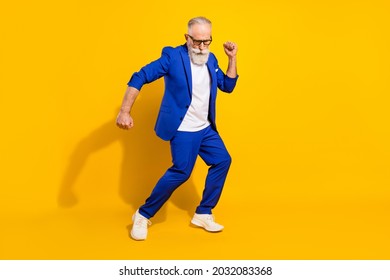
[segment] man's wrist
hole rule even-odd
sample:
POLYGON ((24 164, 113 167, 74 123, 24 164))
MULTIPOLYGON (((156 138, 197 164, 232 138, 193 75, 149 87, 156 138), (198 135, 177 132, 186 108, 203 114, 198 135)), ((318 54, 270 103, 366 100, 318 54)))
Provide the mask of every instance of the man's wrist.
POLYGON ((129 114, 130 114, 130 108, 121 108, 120 111, 120 113, 129 114))

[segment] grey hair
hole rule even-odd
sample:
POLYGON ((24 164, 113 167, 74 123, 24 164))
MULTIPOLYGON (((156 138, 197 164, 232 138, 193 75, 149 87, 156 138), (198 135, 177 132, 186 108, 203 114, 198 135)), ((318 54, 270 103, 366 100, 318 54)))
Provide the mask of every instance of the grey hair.
POLYGON ((193 25, 196 24, 209 24, 211 26, 212 24, 210 20, 205 17, 199 16, 201 17, 196 17, 189 20, 188 25, 188 30, 190 30, 193 25))

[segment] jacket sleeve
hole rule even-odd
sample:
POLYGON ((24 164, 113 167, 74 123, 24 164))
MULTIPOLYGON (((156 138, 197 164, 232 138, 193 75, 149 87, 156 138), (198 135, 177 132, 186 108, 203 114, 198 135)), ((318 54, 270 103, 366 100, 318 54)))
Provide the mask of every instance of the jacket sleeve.
POLYGON ((231 93, 234 89, 235 87, 239 76, 238 75, 234 78, 231 78, 226 75, 221 69, 218 64, 218 62, 216 58, 215 59, 215 66, 217 77, 217 85, 220 90, 224 92, 231 93))
POLYGON ((161 57, 158 59, 148 64, 140 69, 139 72, 135 72, 132 76, 130 80, 126 85, 131 86, 140 90, 144 84, 150 83, 162 77, 168 72, 170 60, 170 53, 172 49, 171 47, 165 47, 162 51, 161 57))

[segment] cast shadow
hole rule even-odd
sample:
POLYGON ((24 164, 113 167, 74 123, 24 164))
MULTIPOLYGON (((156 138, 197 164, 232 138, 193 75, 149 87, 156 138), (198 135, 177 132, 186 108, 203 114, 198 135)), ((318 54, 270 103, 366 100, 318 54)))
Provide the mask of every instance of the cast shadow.
MULTIPOLYGON (((158 138, 153 129, 159 107, 163 85, 158 82, 144 86, 134 107, 132 113, 136 125, 130 130, 123 130, 118 128, 115 123, 119 106, 112 119, 93 131, 86 137, 80 141, 71 155, 60 187, 58 198, 58 205, 63 208, 75 207, 79 202, 74 189, 75 182, 86 164, 89 157, 95 152, 102 149, 119 140, 123 149, 123 155, 120 173, 119 195, 123 201, 135 210, 141 205, 150 194, 157 181, 171 165, 171 160, 169 143, 158 138)), ((187 211, 191 218, 196 207, 201 199, 193 182, 190 178, 185 184, 175 191, 169 201, 180 209, 187 211)), ((163 222, 166 217, 166 205, 164 205, 153 219, 153 223, 163 222)), ((92 192, 96 187, 103 188, 112 188, 112 186, 85 186, 85 189, 92 192)))

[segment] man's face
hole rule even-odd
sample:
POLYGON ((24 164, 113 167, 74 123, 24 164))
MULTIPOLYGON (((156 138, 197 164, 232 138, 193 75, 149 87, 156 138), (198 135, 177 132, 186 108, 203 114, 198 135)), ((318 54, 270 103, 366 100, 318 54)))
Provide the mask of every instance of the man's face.
POLYGON ((194 24, 185 36, 187 41, 187 44, 191 60, 194 64, 201 65, 205 64, 207 62, 209 54, 209 46, 211 43, 212 38, 211 35, 211 25, 207 24, 194 24))

